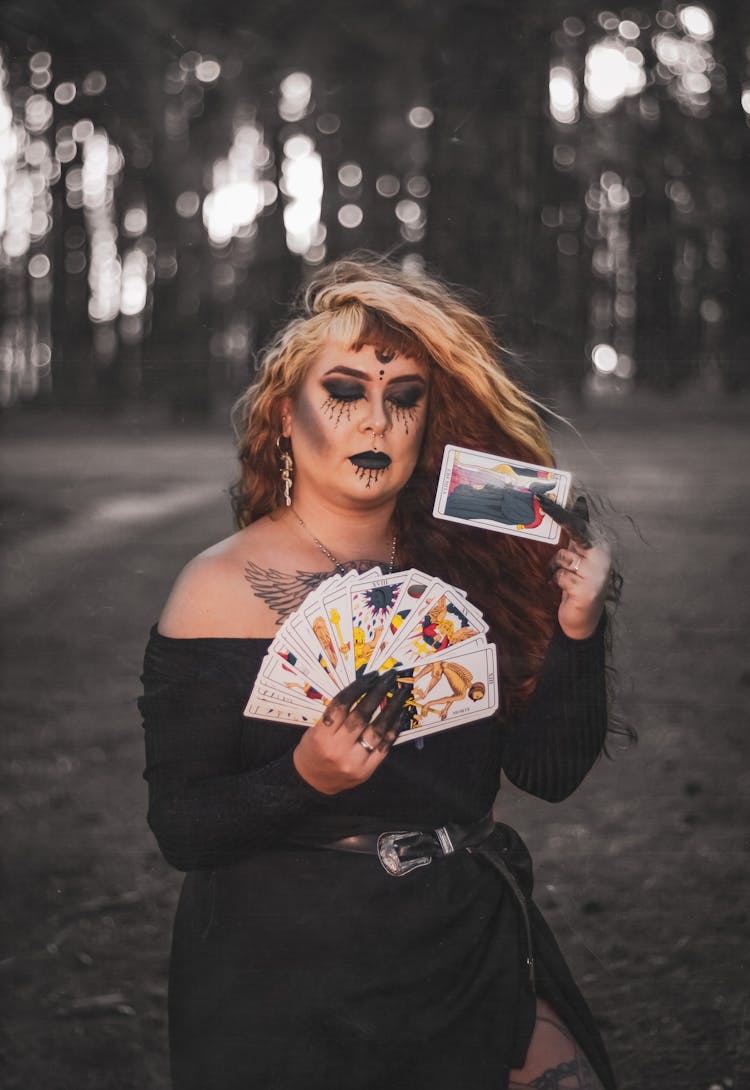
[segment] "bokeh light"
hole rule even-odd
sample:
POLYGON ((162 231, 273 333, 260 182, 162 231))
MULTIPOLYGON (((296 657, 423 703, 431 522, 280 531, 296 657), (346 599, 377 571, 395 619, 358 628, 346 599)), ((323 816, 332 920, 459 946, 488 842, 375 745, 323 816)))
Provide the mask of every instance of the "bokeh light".
POLYGON ((95 70, 86 75, 82 84, 82 93, 90 97, 94 97, 100 95, 106 90, 107 84, 107 80, 105 75, 102 71, 95 70))
POLYGON ((133 316, 138 314, 145 308, 148 297, 148 286, 147 282, 148 262, 146 255, 139 249, 134 248, 125 255, 123 262, 121 284, 120 313, 126 316, 133 316))
POLYGON ((339 223, 346 228, 352 229, 360 226, 363 220, 363 213, 360 206, 352 203, 343 205, 339 210, 338 215, 339 223))
POLYGON ((201 83, 208 84, 214 83, 219 79, 222 70, 219 62, 214 58, 205 57, 195 66, 195 76, 201 83))
POLYGON ((322 114, 317 118, 316 127, 321 134, 327 135, 331 135, 337 132, 341 126, 341 120, 336 114, 328 112, 322 114))
POLYGON ((408 178, 406 182, 406 191, 413 197, 417 199, 424 199, 428 197, 431 189, 430 182, 426 176, 419 174, 415 174, 408 178))
POLYGON ((359 186, 363 178, 363 172, 361 167, 356 162, 348 162, 341 165, 338 171, 338 179, 342 186, 349 188, 355 188, 359 186))
POLYGON ((556 143, 553 148, 553 162, 556 169, 562 172, 571 171, 575 165, 576 159, 576 150, 572 145, 561 143, 556 143))
POLYGON ((76 96, 76 87, 74 83, 70 82, 63 82, 56 87, 54 93, 54 99, 56 103, 63 106, 70 105, 74 100, 76 96))
POLYGON ((30 95, 26 102, 25 113, 25 125, 28 132, 33 133, 42 133, 52 124, 53 116, 53 106, 47 97, 41 94, 30 95))
POLYGON ((80 275, 85 271, 87 263, 85 252, 78 250, 67 253, 65 257, 65 270, 69 275, 76 276, 80 275))
POLYGON ((420 226, 423 219, 423 212, 419 204, 413 200, 400 200, 395 207, 395 213, 398 219, 404 224, 414 227, 420 226))
POLYGON ((94 134, 94 127, 93 123, 90 119, 82 118, 73 125, 71 132, 71 138, 79 144, 83 144, 94 134))
POLYGON ((383 174, 378 177, 376 183, 376 189, 378 194, 387 198, 391 198, 397 195, 400 189, 400 184, 399 180, 395 175, 389 174, 383 174))
POLYGON ((714 35, 713 21, 707 10, 699 5, 688 5, 678 10, 678 18, 687 34, 697 41, 710 41, 714 35))
POLYGON ((723 309, 720 303, 716 299, 709 297, 705 297, 700 304, 700 314, 703 321, 709 324, 715 324, 720 322, 724 315, 723 309))
POLYGON ((574 75, 570 69, 564 66, 556 65, 551 68, 549 82, 549 104, 550 112, 554 120, 562 124, 572 124, 578 120, 578 112, 579 96, 574 75))
POLYGON ((307 73, 299 71, 291 73, 280 82, 280 98, 278 106, 279 114, 284 121, 293 122, 301 120, 306 114, 310 103, 312 91, 312 79, 307 73))
POLYGON ((181 193, 177 198, 175 204, 176 212, 181 218, 188 219, 194 217, 198 212, 200 208, 200 197, 196 191, 188 190, 181 193))
POLYGON ((627 41, 636 41, 640 35, 640 28, 637 23, 629 19, 625 19, 620 22, 618 26, 618 32, 621 38, 627 41))
POLYGON ((591 355, 592 362, 597 371, 602 374, 613 374, 616 369, 618 361, 618 355, 615 349, 609 344, 601 343, 592 348, 591 355))
POLYGON ((52 62, 52 55, 47 51, 40 51, 33 54, 29 61, 29 68, 31 72, 47 71, 51 66, 52 62))
POLYGON ((643 54, 635 46, 624 46, 618 38, 610 37, 593 45, 589 50, 586 59, 585 83, 587 88, 586 107, 590 114, 597 115, 606 113, 614 109, 624 98, 638 94, 646 84, 643 54))
POLYGON ((127 209, 123 217, 123 230, 124 234, 130 237, 135 237, 141 235, 145 232, 148 222, 148 215, 145 207, 139 206, 135 206, 127 209))
POLYGON ((429 128, 434 123, 434 114, 427 106, 415 106, 408 112, 408 121, 414 128, 421 129, 429 128))
POLYGON ((30 276, 34 279, 38 279, 43 278, 49 275, 51 268, 50 258, 45 254, 39 253, 31 257, 28 264, 28 271, 30 276))
MULTIPOLYGON (((319 237, 320 220, 324 187, 322 161, 312 139, 305 134, 297 133, 284 142, 284 157, 281 170, 282 178, 280 187, 286 199, 283 215, 286 232, 286 243, 290 252, 304 256, 308 254, 313 247, 321 245, 319 237)), ((315 262, 319 259, 316 250, 312 255, 315 262)))
POLYGON ((563 20, 562 27, 565 34, 574 39, 583 35, 586 28, 584 22, 579 18, 575 16, 568 16, 563 20))
MULTIPOLYGON (((203 204, 203 220, 212 243, 219 247, 226 245, 233 238, 250 229, 265 206, 266 192, 262 185, 258 163, 267 161, 268 157, 263 141, 263 130, 254 123, 238 123, 233 142, 226 159, 215 160, 212 170, 213 189, 206 197, 203 204)), ((186 219, 194 215, 196 193, 187 190, 177 199, 177 213, 186 219)))

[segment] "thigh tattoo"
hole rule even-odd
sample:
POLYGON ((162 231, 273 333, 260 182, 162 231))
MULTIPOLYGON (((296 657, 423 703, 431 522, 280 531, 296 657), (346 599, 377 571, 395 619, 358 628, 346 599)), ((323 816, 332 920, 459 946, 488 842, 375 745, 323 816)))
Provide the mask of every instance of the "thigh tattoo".
POLYGON ((533 1078, 521 1082, 514 1079, 509 1083, 509 1090, 573 1090, 602 1090, 601 1083, 587 1059, 564 1025, 554 1019, 539 1015, 536 1023, 545 1023, 555 1027, 569 1042, 572 1047, 573 1057, 562 1060, 555 1065, 549 1067, 533 1078))
MULTIPOLYGON (((560 1063, 556 1067, 548 1069, 524 1086, 538 1090, 598 1090, 600 1085, 592 1069, 584 1057, 560 1063)), ((514 1088, 522 1085, 513 1083, 514 1088)))

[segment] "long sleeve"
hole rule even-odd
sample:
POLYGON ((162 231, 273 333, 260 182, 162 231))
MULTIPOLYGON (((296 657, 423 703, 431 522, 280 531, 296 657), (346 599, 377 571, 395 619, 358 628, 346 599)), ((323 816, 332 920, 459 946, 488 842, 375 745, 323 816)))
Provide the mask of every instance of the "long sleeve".
POLYGON ((607 728, 607 706, 604 639, 606 620, 604 615, 595 633, 586 640, 574 640, 567 637, 557 624, 546 656, 535 692, 520 714, 509 723, 504 741, 503 770, 510 781, 523 790, 550 802, 560 801, 569 796, 583 780, 602 750, 607 728))
POLYGON ((145 652, 142 695, 139 702, 145 732, 146 768, 144 775, 149 787, 148 822, 168 863, 182 871, 229 864, 278 839, 285 830, 324 798, 298 775, 292 757, 296 730, 279 725, 273 751, 257 754, 258 766, 249 768, 243 740, 254 724, 241 716, 263 649, 256 649, 255 662, 247 647, 264 641, 232 640, 171 640, 154 631, 145 652))

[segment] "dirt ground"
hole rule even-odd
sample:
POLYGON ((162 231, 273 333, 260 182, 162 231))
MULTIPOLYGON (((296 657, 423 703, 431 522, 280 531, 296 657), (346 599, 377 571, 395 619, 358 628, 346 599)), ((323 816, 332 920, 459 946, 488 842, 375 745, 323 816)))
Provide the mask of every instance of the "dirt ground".
MULTIPOLYGON (((94 427, 44 416, 12 420, 1 443, 6 539, 2 698, 4 709, 4 872, 2 978, 7 1007, 0 1084, 12 1090, 167 1090, 165 995, 170 924, 180 879, 161 859, 146 826, 141 732, 135 705, 143 644, 176 571, 191 555, 230 529, 225 487, 234 470, 227 429, 161 432, 127 420, 94 427)), ((750 405, 695 398, 572 410, 582 438, 563 430, 558 439, 559 460, 612 502, 610 522, 619 534, 627 587, 615 627, 620 714, 640 731, 639 746, 600 762, 573 798, 556 806, 529 799, 505 784, 497 811, 527 839, 535 859, 539 900, 600 1020, 623 1090, 750 1090, 748 819, 750 812, 747 631, 750 609, 746 480, 750 405)))

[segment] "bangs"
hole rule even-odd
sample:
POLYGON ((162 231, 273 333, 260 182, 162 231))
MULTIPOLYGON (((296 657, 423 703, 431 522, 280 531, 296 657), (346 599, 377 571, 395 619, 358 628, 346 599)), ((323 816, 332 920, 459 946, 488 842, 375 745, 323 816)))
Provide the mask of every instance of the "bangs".
POLYGON ((331 337, 356 352, 368 345, 378 351, 410 358, 426 365, 430 363, 430 357, 424 346, 412 331, 385 313, 366 306, 358 302, 352 302, 340 307, 329 317, 330 323, 328 332, 331 337))

